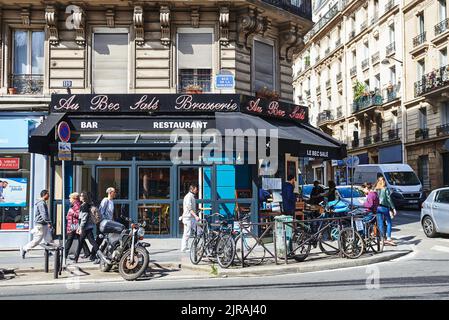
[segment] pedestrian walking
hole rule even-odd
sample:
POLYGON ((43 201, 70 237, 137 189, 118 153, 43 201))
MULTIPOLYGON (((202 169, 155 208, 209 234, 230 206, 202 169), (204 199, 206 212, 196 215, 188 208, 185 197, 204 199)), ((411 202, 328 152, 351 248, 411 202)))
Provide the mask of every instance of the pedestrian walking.
POLYGON ((93 231, 95 224, 93 221, 91 210, 92 206, 92 202, 90 197, 87 192, 82 192, 80 195, 81 206, 80 207, 80 213, 79 218, 80 222, 77 233, 80 235, 80 238, 74 259, 77 264, 82 248, 83 241, 87 238, 92 246, 90 260, 93 261, 95 260, 95 263, 99 263, 99 259, 96 259, 96 254, 98 250, 98 246, 94 238, 93 231))
POLYGON ((189 250, 188 243, 191 233, 192 229, 194 229, 199 218, 195 211, 197 211, 196 206, 196 201, 195 197, 198 193, 198 187, 194 185, 190 185, 189 191, 185 196, 183 200, 183 214, 181 218, 184 226, 183 235, 181 246, 181 252, 185 252, 189 250))
MULTIPOLYGON (((65 255, 67 258, 74 239, 80 241, 80 237, 77 233, 79 226, 79 217, 81 204, 80 197, 79 193, 76 192, 69 195, 70 207, 67 216, 67 229, 66 227, 67 234, 67 238, 65 248, 65 255)), ((84 253, 84 258, 88 258, 90 255, 90 251, 85 241, 83 241, 82 246, 84 253)))
POLYGON ((22 247, 20 247, 20 252, 23 259, 24 259, 27 252, 35 247, 40 244, 43 239, 47 243, 53 243, 52 232, 52 227, 51 223, 48 209, 47 202, 49 198, 49 194, 48 190, 43 189, 40 194, 40 199, 35 205, 35 225, 32 232, 33 234, 33 239, 29 243, 22 247))
POLYGON ((287 177, 287 181, 284 182, 282 186, 282 197, 283 213, 287 215, 294 216, 295 212, 296 197, 294 193, 294 189, 295 183, 296 180, 294 175, 290 175, 287 177))
POLYGON ((380 233, 385 237, 386 234, 386 240, 384 240, 384 244, 387 245, 396 246, 395 242, 391 239, 392 225, 392 217, 397 214, 394 204, 391 198, 390 193, 386 187, 386 182, 384 177, 380 176, 376 183, 375 189, 379 196, 379 205, 377 209, 377 213, 378 225, 380 233), (386 233, 384 227, 384 221, 386 222, 387 226, 386 233))

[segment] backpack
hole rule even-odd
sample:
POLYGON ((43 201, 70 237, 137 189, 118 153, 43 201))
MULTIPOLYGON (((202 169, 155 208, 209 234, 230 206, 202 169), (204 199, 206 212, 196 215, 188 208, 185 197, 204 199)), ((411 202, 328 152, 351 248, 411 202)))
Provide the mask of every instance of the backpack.
POLYGON ((378 193, 374 191, 370 191, 367 197, 368 200, 368 198, 372 201, 372 205, 369 209, 374 213, 378 212, 377 211, 377 207, 380 205, 380 201, 378 193))
POLYGON ((90 217, 93 223, 97 225, 98 224, 100 223, 102 219, 100 218, 102 217, 100 212, 98 208, 95 206, 91 206, 90 213, 90 217))

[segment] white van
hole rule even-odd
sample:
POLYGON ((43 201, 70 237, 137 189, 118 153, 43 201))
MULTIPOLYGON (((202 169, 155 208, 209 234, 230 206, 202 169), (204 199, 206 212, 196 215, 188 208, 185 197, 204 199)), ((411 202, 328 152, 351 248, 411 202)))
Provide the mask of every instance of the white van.
POLYGON ((394 203, 397 208, 404 206, 416 206, 420 208, 422 203, 426 199, 423 191, 422 184, 413 170, 408 164, 371 164, 369 165, 360 165, 355 168, 354 175, 354 184, 360 185, 366 182, 375 183, 379 175, 383 176, 387 184, 387 188, 391 191, 391 196, 394 203))

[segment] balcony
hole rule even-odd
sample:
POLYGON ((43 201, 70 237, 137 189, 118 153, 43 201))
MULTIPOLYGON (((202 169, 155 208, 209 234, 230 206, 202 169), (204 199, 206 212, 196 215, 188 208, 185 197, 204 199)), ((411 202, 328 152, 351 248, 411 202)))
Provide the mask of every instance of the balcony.
POLYGON ((341 81, 342 81, 342 73, 340 72, 336 75, 336 79, 337 83, 341 81))
POLYGON ((342 43, 341 39, 339 39, 335 42, 335 46, 336 48, 340 46, 342 43))
POLYGON ((293 0, 261 0, 264 2, 294 14, 307 19, 312 20, 312 1, 310 0, 295 1, 293 0))
POLYGON ((311 90, 305 90, 305 93, 308 98, 311 96, 311 90))
POLYGON ((349 40, 351 40, 355 37, 356 33, 354 30, 350 32, 348 36, 349 38, 349 40))
POLYGON ((306 57, 304 60, 304 64, 305 68, 306 68, 310 67, 311 63, 310 62, 310 57, 306 57))
POLYGON ((371 20, 371 25, 373 25, 377 23, 379 19, 379 17, 378 13, 375 13, 371 20))
POLYGON ((318 122, 317 122, 319 126, 330 121, 333 121, 334 119, 334 117, 331 111, 330 110, 326 110, 318 114, 318 122))
POLYGON ((363 96, 353 102, 353 113, 357 113, 358 112, 369 108, 373 106, 380 106, 383 104, 383 100, 382 96, 378 94, 374 94, 374 95, 363 96))
POLYGON ((321 95, 321 86, 320 85, 316 87, 316 95, 321 95))
POLYGON ((395 128, 397 129, 392 129, 388 130, 388 136, 389 140, 398 140, 399 138, 399 128, 395 128))
POLYGON ((360 28, 360 32, 363 32, 366 28, 367 30, 367 25, 368 27, 367 21, 365 21, 361 24, 360 28))
POLYGON ((449 19, 447 19, 441 22, 436 25, 435 26, 435 36, 438 36, 443 33, 449 29, 449 19))
POLYGON ((400 94, 400 84, 397 84, 388 86, 385 91, 386 103, 388 103, 399 98, 400 94))
POLYGON ((337 109, 336 115, 336 119, 342 118, 343 116, 343 106, 339 106, 337 109))
POLYGON ((442 125, 436 127, 436 132, 438 136, 444 136, 449 135, 449 124, 446 124, 442 125))
POLYGON ((379 52, 375 52, 377 53, 373 54, 371 60, 372 60, 372 64, 374 64, 380 61, 380 54, 379 52))
POLYGON ((338 7, 338 3, 331 8, 329 10, 314 26, 309 32, 306 36, 307 40, 303 40, 306 42, 322 29, 322 28, 328 24, 328 22, 332 20, 340 11, 338 7))
POLYGON ((429 137, 429 129, 427 128, 422 128, 415 131, 415 138, 418 139, 428 139, 429 137))
POLYGON ((396 49, 395 46, 395 42, 392 42, 391 44, 386 47, 386 53, 387 57, 392 55, 392 53, 393 55, 396 49))
POLYGON ((315 63, 317 63, 321 60, 321 56, 318 54, 316 57, 315 63))
POLYGON ((331 80, 327 80, 325 84, 326 85, 326 89, 332 88, 331 87, 331 80))
POLYGON ((435 70, 423 76, 421 81, 415 82, 415 98, 429 93, 435 90, 440 89, 448 85, 449 85, 449 65, 440 68, 439 70, 435 70))
POLYGON ((389 12, 395 5, 395 0, 390 0, 385 6, 385 13, 389 12))
POLYGON ((328 48, 325 50, 325 54, 326 56, 329 55, 330 51, 330 48, 328 48))
POLYGON ((413 39, 413 45, 415 48, 425 43, 426 41, 426 32, 423 32, 423 33, 419 35, 413 39))
POLYGON ((351 68, 350 71, 350 76, 352 77, 357 75, 357 66, 355 66, 351 68))
POLYGON ((365 70, 369 68, 369 58, 368 58, 362 61, 362 69, 365 70))
POLYGON ((20 74, 18 75, 12 75, 10 78, 11 87, 16 88, 16 94, 29 95, 43 95, 43 90, 44 76, 42 75, 20 74))

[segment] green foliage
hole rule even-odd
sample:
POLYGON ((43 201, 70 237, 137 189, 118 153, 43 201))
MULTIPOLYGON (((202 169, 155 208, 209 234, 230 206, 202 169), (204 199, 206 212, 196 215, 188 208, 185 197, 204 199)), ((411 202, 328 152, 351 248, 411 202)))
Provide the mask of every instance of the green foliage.
POLYGON ((218 270, 216 266, 214 265, 216 264, 212 264, 211 267, 211 271, 210 273, 215 276, 218 276, 218 270))
POLYGON ((358 99, 364 95, 367 90, 365 84, 359 81, 356 81, 353 88, 354 94, 354 101, 358 100, 358 99))

